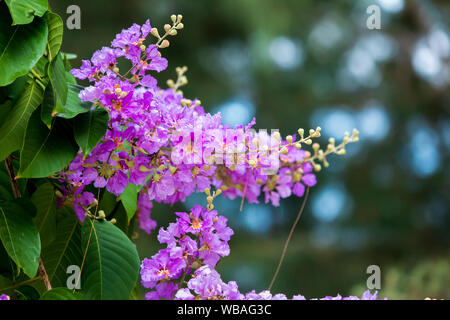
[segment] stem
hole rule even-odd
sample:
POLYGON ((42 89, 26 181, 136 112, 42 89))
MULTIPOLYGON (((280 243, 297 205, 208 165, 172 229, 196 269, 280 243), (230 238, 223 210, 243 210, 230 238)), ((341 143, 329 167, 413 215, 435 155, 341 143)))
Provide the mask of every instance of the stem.
POLYGON ((305 195, 299 212, 294 223, 291 228, 290 232, 284 246, 282 254, 278 265, 275 273, 270 283, 268 290, 270 291, 277 277, 284 259, 290 240, 298 223, 305 206, 309 193, 309 187, 307 187, 305 195))
POLYGON ((21 193, 16 180, 15 178, 14 171, 12 164, 12 155, 9 155, 5 160, 5 164, 7 169, 11 184, 13 192, 15 198, 19 198, 21 197, 21 193))
MULTIPOLYGON (((9 155, 5 160, 5 164, 7 169, 14 195, 15 198, 19 198, 21 197, 21 193, 16 180, 14 170, 12 164, 12 155, 9 155)), ((41 258, 39 258, 39 262, 38 271, 40 275, 39 279, 42 279, 47 290, 51 290, 52 288, 46 271, 41 258)), ((30 280, 37 279, 35 278, 34 278, 30 280)))
POLYGON ((51 290, 52 288, 50 281, 48 277, 48 275, 44 266, 41 257, 39 260, 39 268, 38 266, 39 273, 41 276, 47 291, 51 290))

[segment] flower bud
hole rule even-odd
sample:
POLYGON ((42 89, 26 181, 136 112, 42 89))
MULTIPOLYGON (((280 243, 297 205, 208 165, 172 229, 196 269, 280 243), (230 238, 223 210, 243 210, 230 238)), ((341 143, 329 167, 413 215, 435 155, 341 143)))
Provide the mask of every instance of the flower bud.
POLYGON ((156 37, 159 38, 160 38, 160 36, 157 28, 152 28, 151 30, 151 34, 156 37))
POLYGON ((166 38, 165 40, 163 40, 159 47, 161 48, 165 48, 169 47, 170 43, 166 38))
POLYGON ((106 217, 105 212, 103 210, 99 210, 98 214, 98 218, 101 220, 104 220, 106 217))
POLYGON ((292 135, 288 135, 287 137, 286 135, 286 140, 288 143, 292 143, 293 139, 292 135))

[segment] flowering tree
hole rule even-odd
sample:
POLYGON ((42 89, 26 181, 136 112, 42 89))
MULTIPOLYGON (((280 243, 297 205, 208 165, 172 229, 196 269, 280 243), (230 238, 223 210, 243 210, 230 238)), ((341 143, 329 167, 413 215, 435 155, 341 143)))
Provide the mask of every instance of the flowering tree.
MULTIPOLYGON (((168 62, 159 52, 170 45, 169 39, 183 29, 182 15, 174 15, 161 33, 147 21, 141 26, 136 24, 116 35, 110 46, 97 51, 76 70, 69 63, 71 55, 60 51, 63 29, 61 18, 48 9, 47 1, 23 1, 23 7, 7 1, 0 4, 0 82, 1 88, 0 157, 3 161, 0 194, 0 285, 1 299, 17 298, 64 299, 136 299, 136 290, 141 285, 148 289, 146 299, 287 299, 283 294, 272 295, 270 291, 241 293, 235 281, 224 283, 215 268, 220 259, 230 254, 229 241, 234 232, 227 224, 227 219, 215 210, 214 199, 219 196, 251 203, 261 201, 278 207, 281 200, 292 195, 306 199, 310 188, 317 183, 315 173, 328 166, 328 159, 331 154, 344 155, 346 144, 358 141, 358 130, 346 134, 339 144, 332 137, 324 149, 313 140, 321 136, 319 127, 282 138, 277 130, 254 130, 256 120, 233 128, 222 123, 221 115, 206 113, 199 99, 188 99, 179 88, 187 84, 186 67, 177 68, 177 79, 167 81, 168 89, 159 87, 155 75, 167 68, 168 62), (131 239, 135 224, 149 234, 158 226, 151 217, 153 202, 172 204, 183 201, 194 192, 205 192, 206 206, 197 205, 187 212, 176 212, 168 228, 159 228, 158 241, 166 247, 142 262, 131 239), (90 81, 88 88, 78 85, 76 79, 90 81), (119 69, 119 59, 129 64, 125 70, 119 69), (69 270, 79 271, 68 278, 69 270)), ((362 299, 377 299, 376 293, 364 292, 362 299)), ((281 261, 270 287, 276 279, 281 261)), ((300 294, 292 299, 305 299, 300 294)))

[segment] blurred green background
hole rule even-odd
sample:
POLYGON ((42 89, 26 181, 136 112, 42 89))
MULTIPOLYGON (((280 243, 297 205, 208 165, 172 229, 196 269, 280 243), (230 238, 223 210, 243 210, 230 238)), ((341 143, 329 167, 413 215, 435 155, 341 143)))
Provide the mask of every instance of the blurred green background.
MULTIPOLYGON (((182 13, 185 27, 162 53, 169 61, 169 68, 157 76, 162 87, 168 78, 175 78, 175 66, 187 65, 189 84, 183 91, 188 98, 198 97, 209 112, 221 111, 225 122, 231 124, 244 123, 256 116, 258 128, 279 129, 283 135, 295 132, 299 128, 322 127, 323 141, 329 136, 342 137, 345 131, 356 127, 361 131, 360 143, 348 147, 346 157, 332 157, 330 168, 318 174, 318 185, 312 189, 305 211, 295 232, 279 276, 272 291, 290 295, 300 293, 310 298, 340 293, 360 295, 366 288, 367 266, 378 265, 382 270, 381 296, 396 299, 450 298, 450 217, 449 213, 450 181, 449 159, 450 145, 450 42, 449 29, 450 5, 449 1, 389 0, 341 0, 337 1, 299 0, 225 0, 217 1, 135 0, 49 1, 53 9, 67 20, 66 7, 76 3, 81 9, 81 30, 65 30, 63 50, 78 55, 71 65, 78 67, 83 59, 90 58, 94 51, 108 45, 117 33, 135 23, 142 24, 149 17, 152 25, 162 29, 172 13, 182 13), (381 30, 368 30, 366 9, 371 3, 381 7, 381 30)), ((239 201, 219 201, 215 204, 220 213, 228 217, 235 233, 231 241, 231 254, 220 262, 218 268, 225 281, 237 280, 242 292, 266 289, 276 268, 284 242, 302 201, 291 198, 283 201, 281 207, 245 204, 243 212, 239 212, 239 201)), ((174 220, 173 211, 189 209, 195 203, 206 204, 204 196, 194 195, 185 203, 172 207, 156 205, 151 215, 163 226, 174 220)), ((142 258, 152 256, 158 249, 154 233, 149 236, 140 232, 137 245, 142 258)))

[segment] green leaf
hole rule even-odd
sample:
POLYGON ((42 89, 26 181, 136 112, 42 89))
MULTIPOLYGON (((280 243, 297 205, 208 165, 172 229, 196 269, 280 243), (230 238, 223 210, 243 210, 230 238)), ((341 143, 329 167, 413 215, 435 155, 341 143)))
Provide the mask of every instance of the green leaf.
POLYGON ((57 222, 56 234, 55 239, 50 246, 42 249, 42 259, 49 277, 49 279, 53 286, 66 286, 68 274, 66 273, 68 266, 73 265, 81 266, 83 256, 83 252, 81 246, 81 230, 79 222, 72 207, 64 207, 57 213, 63 217, 57 222))
POLYGON ((38 189, 32 194, 31 200, 34 204, 37 210, 36 218, 34 218, 34 222, 38 229, 40 236, 41 242, 41 246, 44 248, 48 246, 55 238, 56 232, 56 197, 54 188, 51 183, 47 182, 38 187, 38 189))
POLYGON ((7 202, 0 203, 0 238, 8 254, 11 258, 30 278, 34 277, 37 273, 41 248, 40 240, 38 231, 33 222, 30 212, 35 210, 31 202, 22 198, 7 202))
POLYGON ((58 288, 54 288, 50 290, 45 292, 41 297, 40 300, 82 300, 82 296, 78 293, 74 294, 72 290, 70 290, 67 288, 60 287, 58 288))
POLYGON ((10 20, 9 15, 6 9, 0 6, 0 86, 4 86, 13 82, 15 79, 28 73, 44 53, 46 46, 48 33, 46 20, 38 17, 32 24, 16 26, 14 27, 10 25, 10 20))
POLYGON ((0 101, 10 101, 14 103, 19 98, 23 91, 27 83, 28 76, 23 76, 18 78, 15 81, 9 85, 4 87, 0 87, 0 101))
POLYGON ((90 110, 92 104, 87 102, 81 102, 81 101, 78 95, 83 88, 82 86, 72 84, 68 84, 68 92, 66 104, 64 108, 64 113, 57 113, 56 116, 67 119, 73 118, 79 114, 87 112, 90 110))
POLYGON ((58 54, 60 50, 62 42, 63 36, 63 22, 59 15, 51 12, 47 12, 45 16, 48 24, 48 41, 47 45, 48 53, 48 58, 51 63, 54 59, 58 54))
POLYGON ((17 176, 21 178, 23 177, 34 178, 46 177, 62 169, 72 161, 77 154, 78 148, 73 140, 72 131, 73 130, 68 121, 61 119, 55 119, 52 128, 48 129, 45 124, 41 123, 40 110, 38 109, 31 116, 28 124, 20 157, 20 168, 17 176))
POLYGON ((25 285, 27 286, 22 286, 16 289, 15 288, 15 293, 18 296, 19 300, 39 300, 40 296, 39 292, 33 287, 29 285, 25 285))
POLYGON ((54 100, 55 104, 53 110, 56 113, 60 113, 64 112, 64 107, 66 103, 68 92, 68 87, 66 79, 66 73, 63 59, 61 54, 58 54, 56 58, 48 67, 48 75, 53 88, 54 100))
POLYGON ((87 219, 82 227, 82 242, 83 246, 88 248, 86 256, 85 266, 82 272, 82 278, 81 285, 84 295, 88 299, 105 299, 103 300, 129 299, 131 293, 137 281, 140 267, 140 261, 135 246, 123 232, 109 222, 87 219))
POLYGON ((20 149, 22 145, 25 132, 28 121, 32 113, 39 105, 42 101, 43 97, 43 90, 36 82, 31 79, 29 79, 27 86, 9 114, 8 113, 7 120, 0 127, 0 160, 4 159, 12 152, 20 149))
POLYGON ((86 157, 89 153, 98 143, 105 134, 108 126, 108 122, 109 118, 106 110, 96 109, 79 115, 74 119, 74 133, 75 139, 78 144, 81 148, 84 155, 86 157))
POLYGON ((27 24, 33 21, 35 15, 40 17, 44 15, 48 8, 48 0, 5 0, 10 12, 14 22, 13 25, 20 24, 27 24))
POLYGON ((120 199, 127 213, 128 219, 128 221, 130 221, 136 213, 137 207, 138 194, 140 187, 136 185, 130 183, 125 189, 123 193, 120 195, 120 199))
POLYGON ((56 103, 56 98, 53 92, 53 90, 52 86, 47 86, 44 93, 44 96, 41 108, 41 119, 50 129, 53 117, 53 110, 56 103))

